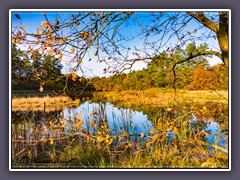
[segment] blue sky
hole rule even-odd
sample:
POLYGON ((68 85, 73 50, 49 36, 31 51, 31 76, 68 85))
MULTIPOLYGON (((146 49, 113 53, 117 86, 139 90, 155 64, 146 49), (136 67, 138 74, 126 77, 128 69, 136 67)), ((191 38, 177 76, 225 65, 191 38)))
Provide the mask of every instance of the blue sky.
MULTIPOLYGON (((35 33, 37 32, 37 28, 41 28, 40 23, 47 20, 45 18, 42 14, 42 12, 12 12, 12 30, 21 25, 21 22, 25 26, 25 30, 29 32, 35 33), (15 17, 16 13, 20 15, 21 21, 15 17)), ((100 76, 104 75, 102 70, 107 67, 104 63, 96 63, 96 57, 92 56, 96 50, 95 48, 90 49, 85 58, 82 65, 84 71, 86 75, 90 77, 95 76, 100 76), (88 61, 90 57, 91 56, 92 61, 88 61)), ((141 27, 137 24, 131 23, 130 21, 126 21, 120 28, 121 33, 129 37, 141 31, 141 27), (126 23, 130 23, 127 28, 122 28, 126 23)), ((151 19, 148 12, 136 12, 132 19, 136 19, 140 24, 149 24, 151 19)), ((139 48, 139 49, 143 48, 143 39, 139 38, 134 38, 134 41, 125 42, 123 41, 121 45, 124 45, 130 47, 132 52, 134 51, 134 47, 139 48)), ((209 44, 209 48, 215 50, 220 50, 218 45, 217 40, 207 38, 205 42, 209 44)), ((159 51, 165 50, 169 47, 172 47, 179 43, 176 37, 171 39, 168 43, 160 48, 159 51)), ((195 20, 191 20, 187 25, 184 30, 184 32, 190 31, 190 32, 198 26, 195 20)), ((47 12, 45 11, 49 21, 54 22, 56 17, 60 17, 54 12, 47 12)), ((131 68, 137 70, 141 69, 147 65, 143 62, 138 62, 131 68)), ((221 62, 219 58, 215 57, 209 60, 210 66, 221 62)), ((73 12, 61 12, 61 18, 64 19, 68 18, 68 15, 75 13, 73 12)), ((151 41, 157 41, 160 36, 156 35, 148 39, 151 41)), ((65 72, 68 68, 64 60, 67 60, 67 56, 61 63, 65 66, 65 72)), ((136 57, 129 52, 129 58, 136 57)), ((149 49, 147 53, 153 53, 153 50, 149 49)), ((202 33, 202 34, 206 33, 200 30, 196 33, 202 33)), ((22 50, 27 48, 23 46, 19 46, 22 50)), ((196 44, 204 43, 202 41, 197 41, 196 44)), ((77 73, 81 76, 82 75, 80 71, 77 73)), ((168 14, 173 13, 172 11, 168 14)))

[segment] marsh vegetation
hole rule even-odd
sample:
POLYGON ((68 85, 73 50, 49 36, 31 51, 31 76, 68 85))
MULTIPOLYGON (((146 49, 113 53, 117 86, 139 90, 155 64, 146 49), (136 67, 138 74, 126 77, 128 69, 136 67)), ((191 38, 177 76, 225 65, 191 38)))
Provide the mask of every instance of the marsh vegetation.
MULTIPOLYGON (((76 106, 64 108, 63 107, 53 111, 35 110, 30 108, 24 111, 13 108, 12 119, 12 155, 13 167, 18 168, 110 168, 199 168, 207 167, 214 168, 228 168, 228 108, 227 103, 216 102, 215 96, 214 92, 191 92, 193 95, 197 93, 196 98, 192 97, 195 101, 182 104, 176 104, 170 94, 174 92, 168 92, 169 99, 160 99, 162 90, 156 90, 150 95, 149 90, 143 93, 148 95, 145 97, 141 94, 141 98, 134 91, 129 91, 118 94, 113 92, 105 93, 96 93, 94 98, 87 98, 76 106), (196 103, 201 93, 202 103, 196 103), (154 103, 157 99, 162 102, 154 103), (143 102, 139 102, 139 98, 143 100, 143 102)), ((177 97, 185 98, 184 93, 179 93, 177 97)))
POLYGON ((11 91, 12 95, 11 134, 11 168, 17 169, 30 168, 161 168, 210 168, 229 169, 229 120, 229 62, 228 47, 229 11, 209 12, 112 12, 19 12, 13 11, 11 15, 12 21, 11 66, 12 74, 11 91), (36 18, 36 23, 32 24, 32 17, 36 18))

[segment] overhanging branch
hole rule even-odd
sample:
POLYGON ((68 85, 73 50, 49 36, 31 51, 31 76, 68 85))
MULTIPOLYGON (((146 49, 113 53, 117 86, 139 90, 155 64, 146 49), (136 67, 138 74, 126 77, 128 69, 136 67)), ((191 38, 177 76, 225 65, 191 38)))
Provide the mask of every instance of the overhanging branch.
POLYGON ((205 26, 210 29, 216 33, 217 33, 218 29, 219 29, 217 24, 208 19, 203 12, 196 12, 196 14, 192 12, 187 12, 189 15, 201 23, 205 26))

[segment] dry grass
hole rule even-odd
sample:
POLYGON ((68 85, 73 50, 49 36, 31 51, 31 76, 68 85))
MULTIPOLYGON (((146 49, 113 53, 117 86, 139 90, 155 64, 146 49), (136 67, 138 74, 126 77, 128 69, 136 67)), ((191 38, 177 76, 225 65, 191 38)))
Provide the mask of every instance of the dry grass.
POLYGON ((152 88, 147 90, 141 91, 123 91, 117 92, 115 91, 102 93, 102 92, 95 93, 94 95, 96 99, 106 98, 108 101, 118 103, 123 103, 127 106, 144 105, 164 106, 168 106, 173 105, 179 103, 184 104, 191 103, 195 104, 196 103, 205 103, 210 101, 212 102, 216 102, 226 104, 228 103, 228 92, 226 91, 205 91, 207 90, 199 91, 178 90, 175 94, 174 90, 166 89, 152 88))
POLYGON ((73 101, 72 99, 66 96, 60 96, 54 97, 46 96, 44 97, 13 97, 12 100, 12 109, 13 111, 22 110, 20 111, 27 110, 41 110, 45 109, 47 111, 55 110, 60 109, 64 107, 67 107, 78 104, 81 102, 78 100, 73 101))

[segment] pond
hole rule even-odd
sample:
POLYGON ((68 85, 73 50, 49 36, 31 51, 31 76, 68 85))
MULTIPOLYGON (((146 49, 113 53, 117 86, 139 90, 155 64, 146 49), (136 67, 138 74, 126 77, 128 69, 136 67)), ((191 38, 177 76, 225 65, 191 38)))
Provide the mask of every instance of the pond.
POLYGON ((81 103, 78 107, 71 108, 67 108, 60 110, 47 112, 43 111, 12 111, 12 148, 13 160, 21 157, 23 153, 32 150, 32 156, 36 157, 47 151, 53 151, 49 147, 54 144, 54 151, 63 151, 66 146, 73 145, 74 141, 89 143, 90 140, 93 140, 99 144, 106 141, 112 151, 120 144, 118 142, 130 142, 133 144, 140 143, 140 146, 152 139, 159 137, 157 134, 162 133, 162 137, 167 140, 163 142, 170 147, 172 142, 177 143, 188 140, 191 137, 197 138, 203 142, 209 144, 205 144, 210 151, 214 152, 219 151, 223 148, 228 150, 228 135, 221 124, 221 120, 210 117, 198 117, 192 112, 187 114, 183 112, 172 113, 172 112, 163 108, 156 108, 148 110, 149 112, 136 110, 129 108, 119 108, 112 104, 107 102, 94 102, 90 100, 81 103), (216 149, 213 146, 216 145, 221 148, 216 149), (44 142, 46 145, 44 148, 44 142))

